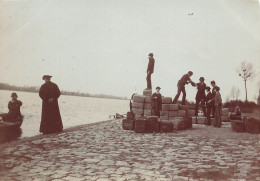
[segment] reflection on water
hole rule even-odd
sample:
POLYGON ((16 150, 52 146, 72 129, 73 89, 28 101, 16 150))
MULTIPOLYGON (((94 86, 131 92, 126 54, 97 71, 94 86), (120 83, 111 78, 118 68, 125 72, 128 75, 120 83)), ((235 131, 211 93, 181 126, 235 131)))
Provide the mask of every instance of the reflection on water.
MULTIPOLYGON (((58 101, 64 128, 68 128, 74 126, 108 120, 110 115, 114 115, 117 113, 121 114, 125 114, 129 109, 129 101, 127 100, 106 99, 100 98, 83 97, 69 96, 61 95, 58 101)), ((42 101, 37 93, 21 92, 17 91, 18 97, 23 103, 21 110, 22 115, 24 116, 23 123, 21 126, 22 132, 20 135, 22 137, 29 137, 39 135, 39 130, 41 118, 42 101)), ((7 113, 8 109, 7 105, 11 98, 12 91, 0 90, 0 113, 7 113)), ((14 133, 9 136, 14 137, 19 134, 14 133)))
POLYGON ((3 143, 13 140, 17 139, 17 138, 21 137, 22 133, 22 131, 19 127, 18 129, 0 129, 0 144, 3 143))

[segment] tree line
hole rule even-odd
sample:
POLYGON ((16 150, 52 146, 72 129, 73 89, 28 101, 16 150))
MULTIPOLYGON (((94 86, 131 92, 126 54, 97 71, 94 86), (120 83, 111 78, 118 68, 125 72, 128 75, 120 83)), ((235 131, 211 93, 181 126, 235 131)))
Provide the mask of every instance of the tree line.
MULTIPOLYGON (((117 99, 126 100, 129 98, 125 97, 115 96, 111 95, 101 94, 96 94, 82 93, 78 91, 79 92, 67 91, 63 91, 62 89, 61 94, 64 95, 76 96, 85 97, 89 97, 102 98, 117 99)), ((39 87, 33 86, 23 86, 23 87, 11 85, 4 83, 0 83, 0 90, 5 90, 18 91, 29 92, 38 93, 39 91, 39 87)))

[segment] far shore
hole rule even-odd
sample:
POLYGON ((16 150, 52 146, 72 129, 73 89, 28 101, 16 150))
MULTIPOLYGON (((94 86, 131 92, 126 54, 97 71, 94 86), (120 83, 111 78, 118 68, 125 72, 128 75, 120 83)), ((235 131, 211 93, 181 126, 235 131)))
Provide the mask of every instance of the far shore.
MULTIPOLYGON (((108 95, 102 95, 104 94, 98 95, 92 95, 90 94, 88 95, 84 93, 80 93, 72 92, 67 93, 67 91, 61 91, 61 95, 71 96, 82 97, 98 98, 108 99, 123 100, 130 100, 130 99, 126 97, 124 98, 125 97, 120 97, 108 95)), ((38 93, 38 89, 37 91, 24 90, 14 89, 4 89, 0 88, 0 90, 10 91, 17 92, 25 92, 34 93, 38 93)))

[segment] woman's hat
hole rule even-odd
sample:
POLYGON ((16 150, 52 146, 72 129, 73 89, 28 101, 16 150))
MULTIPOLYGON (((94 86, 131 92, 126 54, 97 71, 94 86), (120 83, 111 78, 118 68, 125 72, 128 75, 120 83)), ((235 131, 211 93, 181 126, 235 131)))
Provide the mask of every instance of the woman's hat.
POLYGON ((16 93, 15 92, 11 94, 11 97, 18 97, 16 93))
POLYGON ((45 79, 46 78, 50 79, 52 76, 49 75, 44 75, 42 78, 44 81, 45 79))
POLYGON ((156 88, 157 89, 161 89, 158 85, 156 88))

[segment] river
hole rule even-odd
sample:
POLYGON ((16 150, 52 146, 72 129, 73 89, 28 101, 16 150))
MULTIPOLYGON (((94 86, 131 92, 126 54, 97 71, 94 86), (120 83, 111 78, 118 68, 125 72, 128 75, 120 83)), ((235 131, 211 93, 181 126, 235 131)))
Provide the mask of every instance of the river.
MULTIPOLYGON (((64 128, 68 128, 74 126, 86 124, 103 121, 109 119, 108 115, 114 115, 115 113, 124 114, 129 110, 129 101, 127 100, 107 99, 103 98, 81 97, 73 96, 61 95, 59 99, 59 105, 64 128)), ((39 131, 41 116, 42 102, 40 98, 37 93, 22 92, 16 91, 18 95, 18 99, 24 103, 21 108, 21 112, 24 117, 24 121, 21 127, 22 132, 20 138, 25 137, 29 137, 34 136, 40 134, 39 131)), ((13 91, 0 90, 0 113, 8 112, 8 103, 11 99, 11 94, 13 91)))

